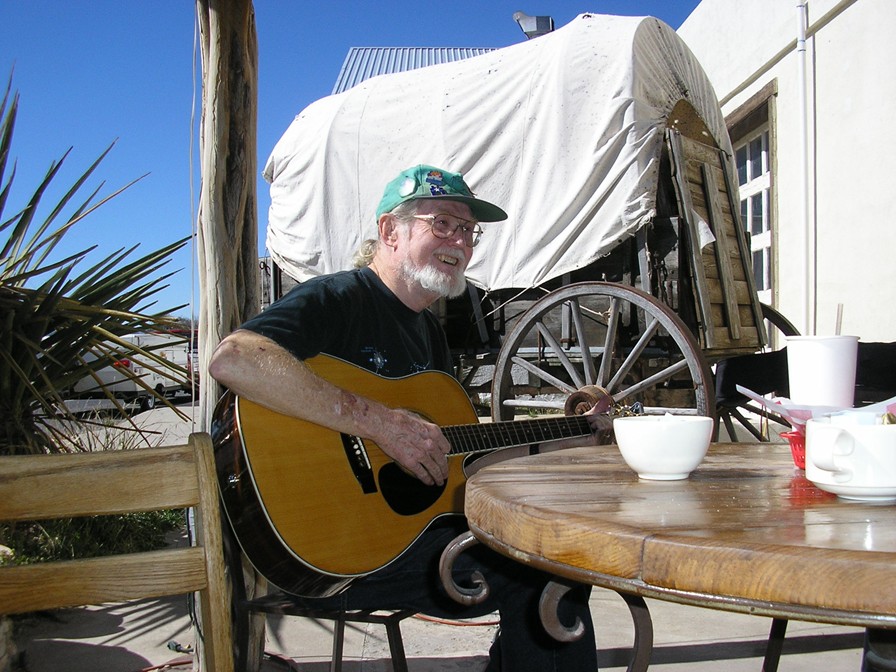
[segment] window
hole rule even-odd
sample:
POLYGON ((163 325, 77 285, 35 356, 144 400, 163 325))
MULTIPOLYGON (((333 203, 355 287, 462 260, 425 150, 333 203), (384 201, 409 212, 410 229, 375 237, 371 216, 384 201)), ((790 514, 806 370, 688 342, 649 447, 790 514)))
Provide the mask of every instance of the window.
POLYGON ((774 198, 775 97, 777 92, 777 83, 773 81, 765 86, 726 118, 733 147, 739 189, 741 222, 750 242, 754 282, 760 301, 773 306, 774 280, 776 276, 776 259, 774 246, 775 230, 774 214, 776 210, 774 198))
POLYGON ((761 300, 766 303, 770 303, 771 285, 771 241, 770 201, 771 177, 769 155, 769 136, 768 125, 766 124, 735 144, 735 160, 738 178, 740 195, 741 221, 749 235, 753 265, 754 281, 761 300))

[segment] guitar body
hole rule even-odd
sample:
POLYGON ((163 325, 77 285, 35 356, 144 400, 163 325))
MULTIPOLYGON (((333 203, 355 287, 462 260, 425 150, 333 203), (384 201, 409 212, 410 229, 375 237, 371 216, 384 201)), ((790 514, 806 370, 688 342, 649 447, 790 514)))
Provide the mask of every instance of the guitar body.
MULTIPOLYGON (((260 574, 285 591, 311 598, 336 594, 353 579, 377 570, 399 557, 438 516, 463 512, 464 455, 449 455, 450 474, 444 486, 428 486, 402 471, 374 442, 344 435, 312 423, 277 413, 227 392, 219 402, 212 427, 217 471, 225 512, 244 552, 260 574)), ((322 354, 306 362, 316 373, 335 385, 393 407, 411 411, 441 426, 478 423, 477 416, 462 387, 452 377, 440 372, 425 372, 399 379, 386 379, 340 360, 322 354)))

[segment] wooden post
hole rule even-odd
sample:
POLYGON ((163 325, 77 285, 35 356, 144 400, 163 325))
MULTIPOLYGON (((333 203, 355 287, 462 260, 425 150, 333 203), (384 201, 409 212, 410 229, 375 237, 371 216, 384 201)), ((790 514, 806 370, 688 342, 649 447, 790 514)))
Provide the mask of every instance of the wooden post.
MULTIPOLYGON (((202 111, 200 135, 201 183, 198 235, 200 294, 200 371, 206 371, 209 358, 220 340, 258 311, 258 238, 256 181, 257 171, 257 42, 252 0, 197 0, 202 59, 202 111)), ((202 422, 208 423, 221 388, 205 375, 201 387, 202 422)))
MULTIPOLYGON (((258 56, 254 10, 251 0, 197 0, 196 9, 200 32, 202 67, 202 110, 200 136, 201 188, 198 218, 198 237, 200 292, 199 338, 199 363, 201 374, 200 405, 200 429, 207 431, 220 388, 207 374, 210 356, 221 339, 258 311, 258 238, 256 182, 257 168, 257 86, 258 56)), ((264 642, 264 618, 260 615, 251 625, 249 660, 251 670, 257 670, 262 658, 264 642)), ((249 569, 246 593, 251 596, 266 591, 265 581, 249 569)))

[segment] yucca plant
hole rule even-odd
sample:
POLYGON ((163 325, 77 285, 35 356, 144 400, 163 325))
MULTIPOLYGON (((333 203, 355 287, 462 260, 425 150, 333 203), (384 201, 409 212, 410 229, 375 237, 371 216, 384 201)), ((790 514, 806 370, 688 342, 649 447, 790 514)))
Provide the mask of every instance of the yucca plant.
MULTIPOLYGON (((9 81, 0 108, 0 326, 0 454, 55 452, 79 450, 79 443, 72 438, 71 423, 85 422, 74 417, 63 404, 65 392, 86 376, 98 381, 96 372, 122 358, 138 358, 146 367, 184 376, 179 367, 122 339, 127 334, 171 328, 175 321, 168 316, 183 305, 152 313, 156 296, 172 273, 161 273, 173 253, 187 243, 188 237, 132 261, 136 246, 118 250, 94 263, 91 258, 96 245, 59 259, 52 254, 67 232, 107 201, 132 185, 136 180, 108 196, 98 198, 102 184, 83 198, 86 183, 111 148, 111 144, 58 200, 45 208, 42 198, 57 178, 69 151, 53 164, 24 206, 7 218, 6 207, 15 175, 15 164, 7 179, 6 172, 18 107, 18 94, 11 96, 9 81)), ((107 389, 106 395, 123 410, 107 389)))

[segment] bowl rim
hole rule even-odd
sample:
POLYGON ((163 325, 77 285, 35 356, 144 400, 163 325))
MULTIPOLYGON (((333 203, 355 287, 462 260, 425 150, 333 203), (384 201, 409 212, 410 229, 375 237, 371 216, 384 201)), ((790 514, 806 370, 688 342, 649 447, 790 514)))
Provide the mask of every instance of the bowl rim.
POLYGON ((678 415, 673 415, 671 420, 665 415, 637 415, 635 416, 621 416, 613 418, 613 422, 649 421, 658 422, 656 421, 675 422, 683 421, 686 422, 712 422, 714 419, 708 416, 678 415))

